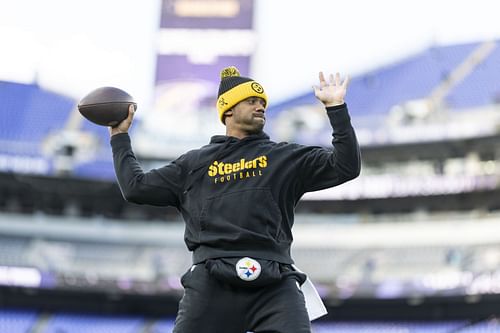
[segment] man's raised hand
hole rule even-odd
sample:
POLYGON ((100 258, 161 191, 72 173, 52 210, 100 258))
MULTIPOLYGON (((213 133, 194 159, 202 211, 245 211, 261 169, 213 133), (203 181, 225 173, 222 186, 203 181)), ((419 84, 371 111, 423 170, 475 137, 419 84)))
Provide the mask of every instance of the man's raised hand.
POLYGON ((347 76, 342 82, 339 73, 329 75, 329 79, 328 83, 325 79, 323 72, 319 72, 319 86, 313 86, 314 91, 316 98, 322 102, 326 107, 334 106, 343 104, 349 82, 349 77, 347 76))

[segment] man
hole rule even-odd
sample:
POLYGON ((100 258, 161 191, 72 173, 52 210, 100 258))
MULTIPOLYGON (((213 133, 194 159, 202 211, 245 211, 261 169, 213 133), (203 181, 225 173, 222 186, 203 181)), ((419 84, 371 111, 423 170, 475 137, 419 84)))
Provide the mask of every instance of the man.
POLYGON ((323 189, 341 184, 358 176, 360 171, 360 152, 344 99, 349 79, 342 82, 338 73, 326 80, 323 73, 319 73, 319 87, 314 87, 315 95, 324 105, 333 130, 333 149, 274 142, 263 132, 266 119, 267 96, 262 86, 252 79, 241 76, 234 66, 222 70, 217 103, 219 119, 226 125, 226 135, 213 136, 209 145, 188 152, 164 167, 147 172, 143 172, 132 151, 127 132, 133 120, 133 106, 130 110, 128 118, 117 126, 110 129, 116 175, 124 197, 133 203, 177 207, 186 222, 185 243, 193 255, 193 266, 180 278, 185 290, 179 306, 174 333, 230 333, 259 332, 310 333, 310 324, 303 293, 300 287, 307 277, 296 269, 290 254, 295 206, 304 193, 323 189))

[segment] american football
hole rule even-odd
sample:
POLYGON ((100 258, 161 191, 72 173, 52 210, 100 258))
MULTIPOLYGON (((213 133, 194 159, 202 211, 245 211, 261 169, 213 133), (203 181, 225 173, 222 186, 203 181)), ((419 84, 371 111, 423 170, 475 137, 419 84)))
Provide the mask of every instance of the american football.
POLYGON ((133 104, 136 111, 137 105, 131 95, 121 89, 113 87, 102 87, 92 91, 82 98, 78 105, 79 112, 88 120, 98 125, 105 126, 116 126, 128 116, 129 105, 133 104))

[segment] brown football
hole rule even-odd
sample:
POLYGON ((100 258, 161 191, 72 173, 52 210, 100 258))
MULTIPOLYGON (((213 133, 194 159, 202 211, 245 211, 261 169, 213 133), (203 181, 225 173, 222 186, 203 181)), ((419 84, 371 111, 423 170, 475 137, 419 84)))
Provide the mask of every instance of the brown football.
POLYGON ((137 105, 131 95, 121 89, 113 87, 102 87, 92 91, 82 98, 78 105, 79 112, 88 120, 96 124, 104 126, 116 126, 128 116, 129 105, 133 103, 135 111, 137 109, 137 105))

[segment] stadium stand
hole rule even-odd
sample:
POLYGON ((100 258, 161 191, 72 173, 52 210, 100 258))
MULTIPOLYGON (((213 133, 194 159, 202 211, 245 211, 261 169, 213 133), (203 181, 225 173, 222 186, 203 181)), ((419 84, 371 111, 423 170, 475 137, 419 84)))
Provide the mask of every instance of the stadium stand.
POLYGON ((23 265, 26 261, 23 254, 27 247, 29 240, 28 238, 24 238, 12 236, 6 237, 0 235, 0 265, 8 266, 11 265, 23 265))
POLYGON ((171 332, 173 328, 173 320, 172 320, 162 319, 164 320, 160 320, 153 324, 151 328, 151 333, 156 333, 171 332))
MULTIPOLYGON (((147 318, 135 316, 127 316, 87 314, 60 313, 48 314, 16 309, 0 309, 0 331, 8 333, 168 333, 173 331, 173 318, 147 318)), ((355 332, 378 333, 493 333, 500 332, 500 324, 497 318, 494 317, 479 321, 456 320, 452 321, 361 321, 314 322, 312 326, 314 333, 348 333, 355 332)))
MULTIPOLYGON (((500 88, 494 73, 498 72, 498 59, 500 52, 496 42, 486 42, 457 45, 432 47, 420 53, 395 63, 353 77, 349 86, 348 105, 362 145, 385 144, 400 141, 425 141, 427 137, 443 139, 454 129, 460 128, 459 132, 452 135, 464 136, 473 131, 492 131, 493 129, 475 124, 473 128, 468 127, 470 120, 464 120, 465 124, 461 123, 461 111, 497 104, 500 88), (442 120, 434 125, 428 121, 413 132, 403 123, 428 120, 434 117, 442 120), (397 121, 401 131, 388 127, 393 121, 397 121), (454 128, 450 129, 446 127, 446 122, 453 122, 454 128)), ((270 106, 268 110, 269 125, 267 129, 274 139, 289 141, 296 141, 312 144, 328 145, 329 131, 312 91, 270 106)), ((487 114, 485 120, 493 115, 487 114)))
MULTIPOLYGON (((349 88, 349 100, 350 113, 354 117, 365 115, 380 115, 387 114, 392 107, 407 101, 423 98, 429 96, 434 88, 447 78, 452 71, 482 43, 470 43, 468 44, 432 47, 420 53, 400 61, 352 78, 349 88)), ((448 103, 453 110, 467 108, 494 103, 500 88, 494 74, 498 72, 498 60, 500 56, 500 50, 497 46, 469 76, 450 92, 448 103)), ((315 105, 316 101, 313 93, 309 92, 271 106, 267 113, 274 116, 281 111, 301 105, 315 105)))
MULTIPOLYGON (((34 84, 31 85, 0 81, 0 97, 2 104, 0 111, 3 116, 1 128, 1 138, 2 142, 9 141, 13 141, 32 144, 31 149, 26 153, 39 153, 38 147, 48 134, 51 131, 62 129, 64 126, 70 111, 74 106, 74 100, 45 90, 34 84)), ((2 151, 8 150, 9 145, 3 145, 2 151)), ((10 152, 19 153, 17 149, 10 152)))
POLYGON ((3 102, 0 107, 0 111, 4 117, 0 126, 0 170, 34 174, 53 175, 58 175, 65 172, 77 177, 108 180, 114 178, 110 154, 109 142, 109 135, 106 128, 96 126, 82 119, 76 110, 76 100, 44 89, 36 84, 28 84, 0 81, 0 98, 3 102))
POLYGON ((105 316, 76 314, 65 314, 61 313, 55 315, 50 319, 44 332, 49 333, 60 333, 64 332, 71 333, 135 333, 141 332, 141 330, 144 325, 144 319, 124 316, 105 316))
POLYGON ((466 324, 465 322, 458 321, 454 322, 404 322, 367 322, 363 323, 349 322, 341 322, 319 325, 316 326, 314 332, 317 333, 352 333, 356 332, 377 333, 397 333, 401 332, 416 333, 444 333, 455 332, 466 324))
POLYGON ((498 319, 499 318, 492 318, 487 320, 486 320, 475 323, 463 328, 464 329, 457 330, 457 332, 462 333, 493 333, 500 332, 500 323, 498 319))
POLYGON ((31 311, 12 309, 4 309, 0 308, 0 332, 11 333, 25 333, 29 332, 34 326, 38 315, 36 311, 31 311))

